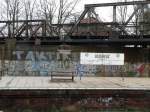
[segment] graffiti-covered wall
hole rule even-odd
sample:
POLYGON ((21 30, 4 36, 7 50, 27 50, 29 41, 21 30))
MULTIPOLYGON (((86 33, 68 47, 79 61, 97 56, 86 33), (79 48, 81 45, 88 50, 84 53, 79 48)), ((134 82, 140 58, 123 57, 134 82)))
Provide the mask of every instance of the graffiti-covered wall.
POLYGON ((6 72, 5 75, 12 75, 23 76, 21 75, 28 76, 47 76, 49 75, 51 71, 69 71, 73 72, 77 75, 90 76, 138 76, 136 77, 142 76, 146 76, 146 77, 150 76, 150 72, 149 53, 149 49, 144 50, 142 49, 115 49, 117 48, 106 50, 109 48, 99 49, 98 50, 97 46, 95 50, 91 50, 87 48, 83 47, 81 49, 75 47, 70 50, 59 51, 56 49, 50 50, 52 49, 48 49, 48 47, 43 47, 39 50, 35 50, 31 48, 30 49, 28 48, 24 49, 20 47, 19 47, 14 50, 11 51, 11 60, 10 58, 1 59, 0 66, 1 70, 5 69, 6 72), (82 52, 106 52, 117 53, 117 52, 126 54, 125 55, 125 63, 123 66, 115 65, 84 65, 80 64, 80 53, 82 52))

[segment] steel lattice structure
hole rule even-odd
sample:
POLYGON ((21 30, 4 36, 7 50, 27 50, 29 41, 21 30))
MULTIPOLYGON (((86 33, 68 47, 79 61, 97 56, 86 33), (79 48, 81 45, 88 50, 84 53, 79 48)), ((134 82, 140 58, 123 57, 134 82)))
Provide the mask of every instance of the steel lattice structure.
POLYGON ((131 20, 139 10, 144 13, 144 9, 145 5, 150 4, 150 1, 135 1, 133 2, 123 2, 111 3, 95 4, 91 4, 85 5, 85 8, 83 12, 75 23, 61 24, 51 24, 46 20, 30 20, 8 21, 0 21, 0 43, 4 43, 6 39, 12 38, 16 39, 18 43, 34 43, 35 39, 41 39, 43 44, 60 44, 64 43, 71 44, 87 44, 91 43, 100 44, 124 44, 149 45, 150 43, 150 36, 149 34, 145 34, 144 31, 143 26, 145 25, 150 26, 150 22, 146 22, 142 20, 137 23, 131 22, 131 20), (118 23, 116 20, 117 7, 122 6, 126 6, 129 5, 134 5, 137 7, 126 21, 125 23, 118 23), (112 7, 113 9, 113 21, 111 22, 104 22, 100 21, 97 19, 97 15, 94 9, 97 7, 112 7), (95 15, 95 20, 93 20, 97 22, 92 22, 92 20, 88 20, 90 21, 88 23, 82 22, 82 21, 87 13, 90 19, 91 16, 91 15, 95 15), (138 28, 139 33, 137 34, 129 33, 125 30, 128 28, 138 28), (85 31, 85 30, 90 28, 91 27, 96 29, 93 32, 89 34, 88 35, 88 31, 85 31), (84 31, 80 33, 80 27, 85 27, 84 31), (103 27, 103 31, 101 30, 103 27), (85 34, 82 33, 85 32, 85 34))

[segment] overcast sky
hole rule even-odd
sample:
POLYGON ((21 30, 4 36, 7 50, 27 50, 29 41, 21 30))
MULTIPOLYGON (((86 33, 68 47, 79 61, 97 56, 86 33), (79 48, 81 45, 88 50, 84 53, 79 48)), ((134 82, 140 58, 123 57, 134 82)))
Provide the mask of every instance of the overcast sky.
MULTIPOLYGON (((109 3, 119 1, 117 0, 81 0, 77 6, 76 9, 78 12, 82 12, 84 10, 84 6, 85 4, 89 4, 104 3, 109 3)), ((112 17, 111 8, 96 8, 96 12, 100 15, 98 16, 101 16, 101 19, 104 20, 109 21, 107 20, 112 21, 111 19, 112 17)), ((121 1, 123 0, 119 0, 121 1)))
MULTIPOLYGON (((103 3, 108 3, 115 2, 119 1, 120 2, 125 0, 78 0, 80 1, 77 5, 75 9, 75 13, 77 13, 78 11, 79 15, 83 12, 84 8, 85 3, 86 4, 90 4, 103 3)), ((112 7, 108 7, 106 8, 97 8, 95 9, 98 14, 99 14, 100 18, 100 19, 104 21, 106 18, 106 22, 107 20, 112 21, 112 7)), ((3 11, 1 7, 0 9, 0 13, 1 11, 3 15, 4 13, 5 15, 6 9, 5 11, 4 9, 5 12, 2 12, 3 11)), ((2 4, 2 1, 5 1, 3 0, 0 0, 1 1, 0 4, 2 4)), ((132 10, 128 10, 131 12, 132 12, 132 10)), ((132 0, 127 0, 130 1, 134 1, 132 0)), ((67 1, 71 1, 73 0, 69 0, 67 1)), ((22 1, 24 0, 19 0, 22 1)), ((137 1, 139 0, 135 0, 137 1)), ((3 5, 2 6, 3 8, 3 5)))
MULTIPOLYGON (((83 11, 84 9, 84 5, 87 4, 91 4, 102 3, 106 3, 115 2, 119 0, 81 0, 77 7, 78 9, 79 7, 80 11, 83 11)), ((112 18, 107 16, 111 16, 112 15, 110 11, 112 10, 109 8, 110 9, 106 8, 100 8, 95 10, 99 11, 99 14, 105 15, 106 17, 102 16, 105 17, 102 19, 106 18, 104 19, 110 18, 112 18), (106 14, 110 13, 109 14, 109 15, 106 14), (102 12, 103 12, 103 13, 102 14, 102 12)))
MULTIPOLYGON (((105 3, 120 2, 125 0, 81 0, 77 7, 76 6, 77 11, 82 12, 84 9, 84 5, 87 4, 92 4, 101 3, 105 3)), ((98 14, 99 14, 101 20, 102 19, 104 21, 112 21, 112 16, 113 12, 112 11, 112 7, 106 7, 104 8, 97 8, 95 9, 98 14)), ((130 6, 129 5, 128 12, 129 16, 132 12, 132 8, 134 7, 130 6)), ((141 0, 134 0, 137 1, 143 1, 141 0)), ((127 0, 130 1, 134 1, 132 0, 127 0)))
MULTIPOLYGON (((120 1, 125 1, 123 0, 81 0, 80 4, 78 4, 78 6, 83 7, 84 7, 84 4, 89 4, 102 3, 108 3, 120 1)), ((132 0, 127 0, 130 1, 134 1, 132 0)), ((139 1, 141 0, 136 0, 139 1)))

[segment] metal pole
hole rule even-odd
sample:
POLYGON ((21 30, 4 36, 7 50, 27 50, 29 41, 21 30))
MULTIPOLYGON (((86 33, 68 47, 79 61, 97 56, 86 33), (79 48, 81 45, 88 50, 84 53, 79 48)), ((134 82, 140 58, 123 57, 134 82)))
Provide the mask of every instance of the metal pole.
POLYGON ((116 22, 116 6, 113 6, 113 22, 116 22))

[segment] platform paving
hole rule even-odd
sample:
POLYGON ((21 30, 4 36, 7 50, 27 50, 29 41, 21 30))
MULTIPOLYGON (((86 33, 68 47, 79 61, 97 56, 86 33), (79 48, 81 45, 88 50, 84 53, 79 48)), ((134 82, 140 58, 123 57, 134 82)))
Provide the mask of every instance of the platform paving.
POLYGON ((79 77, 75 77, 75 78, 74 82, 67 82, 61 81, 51 82, 51 78, 49 77, 10 77, 6 76, 8 77, 2 77, 0 81, 0 90, 31 90, 36 89, 40 90, 61 89, 97 89, 108 90, 112 89, 117 90, 150 90, 150 78, 130 78, 112 77, 82 77, 81 81, 79 77))

